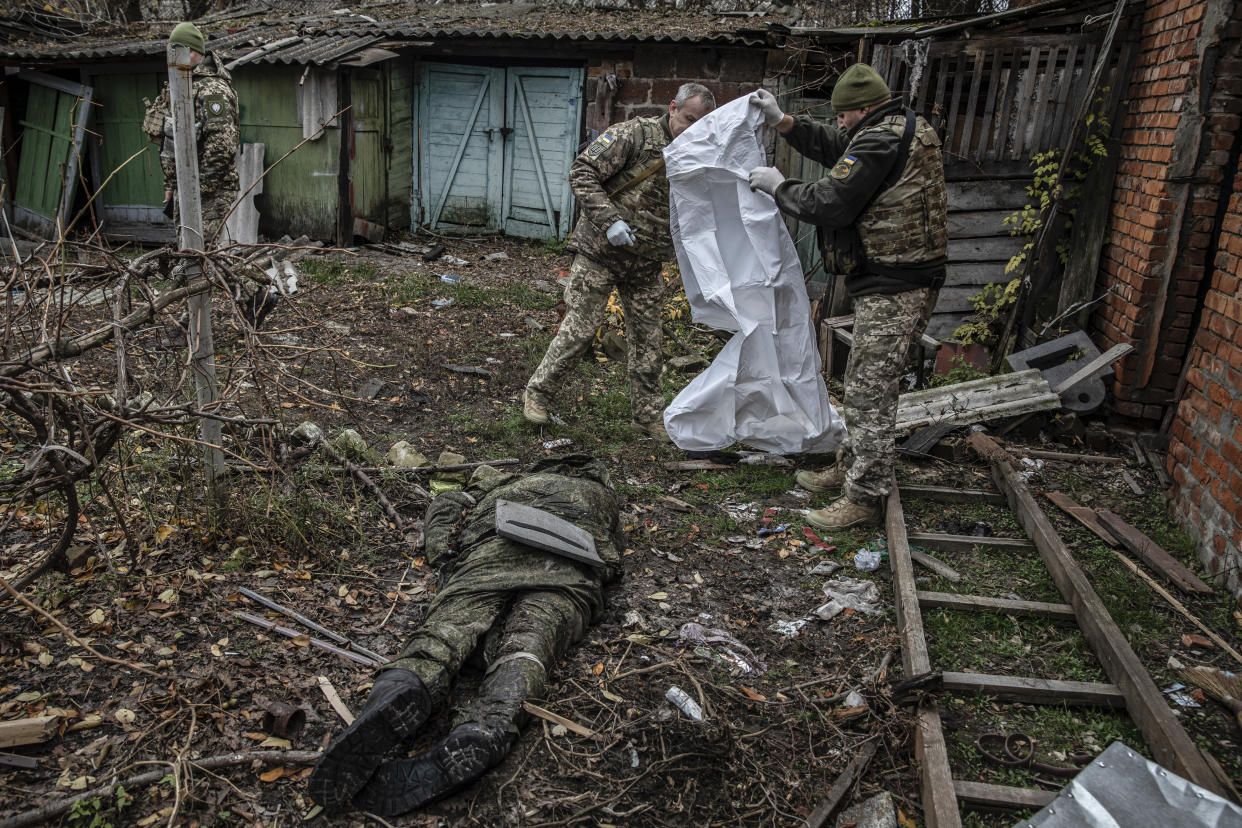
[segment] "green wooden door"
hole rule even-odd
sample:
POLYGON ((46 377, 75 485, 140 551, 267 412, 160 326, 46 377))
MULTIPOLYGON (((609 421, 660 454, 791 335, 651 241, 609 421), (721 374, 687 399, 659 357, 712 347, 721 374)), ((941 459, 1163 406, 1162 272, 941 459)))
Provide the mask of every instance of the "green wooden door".
POLYGON ((385 100, 383 78, 378 70, 354 69, 351 73, 351 91, 353 132, 350 156, 350 195, 352 216, 381 224, 386 222, 386 176, 384 104, 385 100))
POLYGON ((23 75, 30 83, 25 117, 19 121, 21 133, 18 177, 14 191, 15 217, 19 223, 45 233, 55 232, 58 221, 62 226, 76 190, 82 137, 89 112, 92 88, 35 72, 23 75))
POLYGON ((163 183, 157 148, 140 129, 145 113, 143 98, 154 100, 159 90, 160 77, 157 73, 101 75, 95 79, 97 105, 95 121, 100 144, 100 184, 107 181, 99 196, 101 207, 163 207, 163 183), (135 152, 141 153, 130 161, 135 152))

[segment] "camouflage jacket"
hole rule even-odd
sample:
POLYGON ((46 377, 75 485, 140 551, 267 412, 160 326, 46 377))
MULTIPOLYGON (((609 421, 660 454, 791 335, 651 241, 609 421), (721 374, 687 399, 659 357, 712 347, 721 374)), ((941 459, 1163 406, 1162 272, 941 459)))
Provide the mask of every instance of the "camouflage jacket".
POLYGON ((545 581, 547 569, 542 562, 551 557, 562 563, 570 560, 499 536, 495 532, 495 504, 499 498, 540 508, 588 531, 594 539, 597 553, 607 566, 605 570, 574 562, 553 577, 563 580, 565 570, 577 572, 582 583, 613 581, 620 573, 619 559, 624 543, 619 524, 620 498, 612 487, 606 467, 585 454, 540 460, 527 475, 504 474, 474 475, 464 492, 450 491, 438 495, 428 508, 425 519, 425 557, 430 565, 446 564, 445 574, 450 577, 467 562, 478 565, 480 557, 493 564, 499 559, 508 559, 511 565, 504 570, 510 583, 491 582, 489 589, 533 589, 556 585, 545 581))
POLYGON ((836 264, 834 272, 846 274, 850 294, 891 293, 943 283, 947 245, 947 202, 940 142, 932 126, 918 116, 906 166, 890 188, 885 183, 898 158, 906 120, 901 103, 895 100, 872 112, 849 133, 800 115, 785 139, 802 154, 831 168, 827 175, 812 183, 789 178, 777 188, 775 199, 783 212, 819 226, 825 264, 836 264))
MULTIPOLYGON (((214 195, 238 191, 236 156, 240 142, 240 131, 237 98, 231 84, 231 75, 214 52, 209 52, 192 71, 192 89, 194 108, 196 142, 202 198, 205 202, 214 195)), ((143 129, 150 139, 161 147, 160 157, 165 186, 175 190, 176 174, 168 87, 166 83, 154 103, 148 103, 143 129)))
POLYGON ((570 185, 581 211, 570 242, 570 248, 597 260, 630 256, 663 262, 674 258, 669 226, 669 189, 663 166, 663 151, 671 139, 667 116, 657 118, 634 118, 610 127, 590 144, 573 162, 569 175, 570 185), (607 242, 606 231, 617 220, 625 220, 637 236, 633 247, 616 247, 607 242))

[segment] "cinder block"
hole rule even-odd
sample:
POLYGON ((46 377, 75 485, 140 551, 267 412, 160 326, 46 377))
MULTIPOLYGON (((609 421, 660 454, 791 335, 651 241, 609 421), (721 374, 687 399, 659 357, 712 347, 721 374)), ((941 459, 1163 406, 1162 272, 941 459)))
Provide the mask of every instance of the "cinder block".
MULTIPOLYGON (((1100 352, 1083 331, 1076 331, 1063 337, 1009 355, 1005 360, 1013 371, 1020 371, 1036 367, 1052 387, 1071 376, 1087 362, 1099 356, 1100 352)), ((1106 390, 1102 379, 1113 374, 1112 366, 1104 366, 1089 379, 1066 392, 1062 399, 1063 406, 1068 410, 1081 414, 1091 413, 1105 400, 1106 390)))

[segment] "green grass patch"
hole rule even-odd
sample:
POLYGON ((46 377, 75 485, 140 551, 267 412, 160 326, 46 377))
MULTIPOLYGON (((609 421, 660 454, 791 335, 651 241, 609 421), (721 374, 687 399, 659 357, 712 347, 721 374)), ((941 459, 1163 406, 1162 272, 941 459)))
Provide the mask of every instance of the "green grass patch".
POLYGON ((1080 631, 1069 624, 1055 623, 1046 618, 1022 617, 1005 613, 935 609, 923 612, 930 657, 935 668, 949 671, 1017 675, 1032 675, 1042 678, 1081 681, 1108 681, 1080 631))

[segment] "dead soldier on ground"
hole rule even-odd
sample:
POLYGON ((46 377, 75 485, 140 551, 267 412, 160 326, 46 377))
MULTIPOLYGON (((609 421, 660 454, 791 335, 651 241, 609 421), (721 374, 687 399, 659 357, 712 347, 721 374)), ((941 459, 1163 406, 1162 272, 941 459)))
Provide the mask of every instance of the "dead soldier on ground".
POLYGON ((669 193, 662 149, 716 106, 712 92, 698 83, 682 84, 665 114, 659 118, 637 117, 609 127, 574 161, 569 174, 570 186, 582 212, 569 243, 576 253, 564 293, 568 313, 527 385, 523 397, 525 419, 538 425, 548 422, 548 405, 561 388, 566 375, 591 342, 604 317, 608 297, 616 287, 623 307, 628 354, 627 364, 633 428, 640 433, 668 441, 663 421, 664 399, 661 384, 662 311, 664 291, 662 264, 674 257, 669 225, 669 193))
POLYGON ((440 588, 417 632, 399 656, 382 668, 357 719, 328 745, 309 778, 309 796, 330 812, 353 806, 385 817, 421 807, 470 783, 501 762, 511 748, 527 716, 521 703, 544 692, 550 672, 572 644, 580 640, 603 606, 603 585, 617 578, 623 542, 619 524, 620 501, 603 464, 583 454, 540 460, 527 476, 504 474, 485 466, 475 471, 466 490, 443 492, 429 506, 425 517, 426 562, 444 566, 440 588), (397 749, 420 732, 431 717, 444 709, 456 675, 477 648, 488 666, 475 698, 456 699, 451 732, 427 751, 406 759, 397 749), (594 547, 595 565, 514 540, 510 520, 498 521, 498 504, 505 513, 525 506, 541 509, 545 523, 561 521, 558 537, 594 547))

